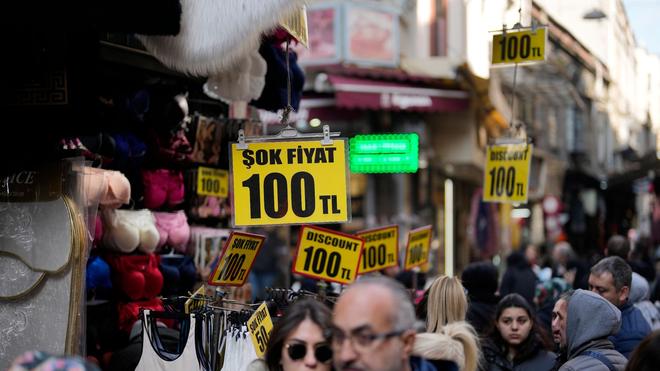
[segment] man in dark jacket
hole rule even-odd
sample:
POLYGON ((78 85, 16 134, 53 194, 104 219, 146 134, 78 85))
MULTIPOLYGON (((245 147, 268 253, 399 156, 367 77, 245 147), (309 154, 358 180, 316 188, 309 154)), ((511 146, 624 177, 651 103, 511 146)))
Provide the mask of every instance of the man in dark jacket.
POLYGON ((485 336, 492 325, 495 313, 495 308, 499 300, 496 295, 498 279, 498 273, 496 268, 491 262, 476 262, 468 265, 463 272, 461 276, 461 280, 464 287, 467 291, 469 302, 466 317, 467 322, 471 324, 480 336, 485 336))
POLYGON ((508 266, 502 279, 499 292, 501 297, 503 297, 511 293, 516 293, 522 296, 533 306, 537 280, 537 277, 532 268, 530 263, 526 258, 523 252, 513 252, 507 259, 507 264, 508 266))
POLYGON ((598 294, 620 309, 622 320, 621 329, 609 339, 614 343, 615 348, 627 358, 637 345, 643 339, 651 332, 651 328, 641 312, 628 300, 632 281, 632 271, 629 265, 621 258, 617 256, 611 256, 601 260, 591 268, 591 273, 589 277, 589 286, 591 291, 598 294))
POLYGON ((627 363, 626 358, 614 349, 613 345, 607 338, 618 331, 621 323, 621 313, 616 307, 600 296, 592 292, 579 289, 568 298, 568 303, 566 333, 568 361, 559 368, 560 371, 577 371, 581 370, 602 371, 624 370, 627 363))

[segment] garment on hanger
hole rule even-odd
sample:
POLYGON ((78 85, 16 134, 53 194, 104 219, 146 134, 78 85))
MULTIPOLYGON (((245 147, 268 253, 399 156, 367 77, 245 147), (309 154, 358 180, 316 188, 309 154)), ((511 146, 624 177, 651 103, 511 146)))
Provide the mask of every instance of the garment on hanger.
POLYGON ((154 217, 151 211, 147 209, 137 210, 125 210, 103 209, 102 214, 105 224, 103 240, 104 246, 121 252, 128 253, 132 252, 137 249, 142 252, 146 253, 150 253, 154 252, 160 239, 160 236, 156 227, 154 217))
POLYGON ((187 328, 187 336, 185 336, 185 344, 179 344, 184 349, 178 354, 174 354, 166 351, 162 345, 155 326, 151 325, 153 320, 150 316, 151 311, 145 310, 143 313, 143 325, 142 354, 135 371, 203 371, 196 352, 196 341, 197 319, 195 314, 190 315, 187 326, 182 326, 182 328, 187 328))

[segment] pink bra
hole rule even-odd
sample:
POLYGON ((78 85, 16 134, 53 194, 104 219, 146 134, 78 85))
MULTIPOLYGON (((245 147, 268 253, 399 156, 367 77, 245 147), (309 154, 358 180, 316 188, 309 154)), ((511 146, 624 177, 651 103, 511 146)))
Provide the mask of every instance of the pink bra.
POLYGON ((127 178, 121 173, 117 171, 106 170, 92 167, 83 167, 84 178, 83 182, 84 186, 84 191, 88 206, 95 205, 97 201, 99 204, 109 208, 118 208, 124 204, 128 204, 131 196, 131 187, 127 178))
POLYGON ((167 245, 181 253, 185 253, 187 248, 188 242, 190 238, 190 228, 187 222, 187 218, 184 212, 180 210, 180 211, 171 213, 165 212, 155 212, 153 213, 156 220, 156 226, 160 235, 160 239, 158 244, 158 248, 162 248, 163 246, 167 245))

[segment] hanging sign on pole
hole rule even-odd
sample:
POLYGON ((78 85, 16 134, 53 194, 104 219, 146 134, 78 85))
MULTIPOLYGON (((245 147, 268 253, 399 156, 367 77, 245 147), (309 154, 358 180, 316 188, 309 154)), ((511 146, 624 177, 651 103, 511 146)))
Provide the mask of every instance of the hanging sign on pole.
POLYGON ((406 252, 404 270, 410 270, 415 267, 421 266, 428 262, 430 250, 430 246, 432 234, 432 225, 428 225, 416 229, 409 232, 406 252))
POLYGON ((320 140, 268 141, 250 143, 241 148, 241 143, 232 143, 231 148, 232 195, 233 221, 235 226, 319 223, 335 223, 350 221, 350 199, 348 191, 348 172, 345 139, 334 139, 325 143, 320 140))
POLYGON ((208 284, 219 286, 241 286, 245 284, 256 257, 263 245, 265 237, 260 235, 241 232, 232 232, 224 246, 219 259, 218 264, 213 273, 209 278, 208 284))
POLYGON ((361 262, 358 273, 362 274, 371 272, 398 265, 398 225, 394 225, 385 227, 361 231, 355 234, 366 242, 362 253, 361 262))
POLYGON ((354 281, 357 275, 361 256, 364 245, 364 240, 358 237, 343 233, 323 228, 312 226, 303 226, 300 230, 297 251, 293 266, 292 272, 313 278, 343 284, 348 284, 354 281))
POLYGON ((491 63, 494 65, 517 64, 526 63, 526 64, 543 62, 546 58, 547 28, 538 26, 534 29, 506 30, 502 32, 494 34, 492 40, 492 47, 491 51, 492 57, 491 63))
POLYGON ((263 302, 257 309, 253 315, 247 320, 247 326, 258 357, 263 357, 265 353, 270 335, 273 328, 273 324, 266 302, 263 302))
POLYGON ((490 202, 508 202, 523 203, 527 202, 528 196, 529 176, 533 145, 524 143, 517 144, 492 145, 487 147, 486 164, 484 174, 483 201, 490 202))

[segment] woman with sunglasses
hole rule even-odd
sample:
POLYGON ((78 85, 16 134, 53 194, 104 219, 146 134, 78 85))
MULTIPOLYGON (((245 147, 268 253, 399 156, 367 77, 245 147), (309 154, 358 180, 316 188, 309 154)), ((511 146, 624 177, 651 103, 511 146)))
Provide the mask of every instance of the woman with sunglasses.
POLYGON ((331 321, 331 310, 323 304, 313 299, 301 299, 289 307, 284 315, 275 325, 270 336, 265 356, 265 362, 268 371, 303 371, 307 370, 326 371, 331 371, 332 352, 329 337, 331 321))
POLYGON ((534 316, 534 310, 524 297, 518 294, 509 294, 501 299, 496 308, 494 327, 483 344, 482 348, 484 360, 482 371, 548 371, 553 369, 555 362, 555 354, 548 350, 553 346, 540 328, 534 316))

